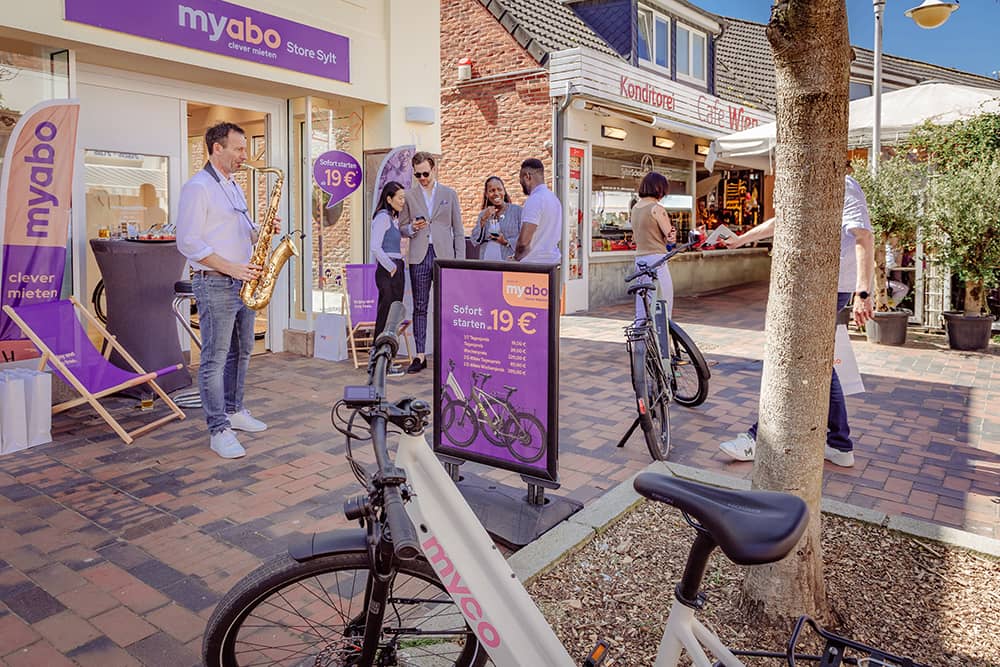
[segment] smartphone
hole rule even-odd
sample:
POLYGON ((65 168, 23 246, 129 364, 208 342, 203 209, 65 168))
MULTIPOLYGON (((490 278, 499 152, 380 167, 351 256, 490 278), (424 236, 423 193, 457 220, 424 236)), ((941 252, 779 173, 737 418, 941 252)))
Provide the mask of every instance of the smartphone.
POLYGON ((499 238, 499 233, 493 232, 494 233, 490 233, 489 236, 492 240, 493 239, 499 238))

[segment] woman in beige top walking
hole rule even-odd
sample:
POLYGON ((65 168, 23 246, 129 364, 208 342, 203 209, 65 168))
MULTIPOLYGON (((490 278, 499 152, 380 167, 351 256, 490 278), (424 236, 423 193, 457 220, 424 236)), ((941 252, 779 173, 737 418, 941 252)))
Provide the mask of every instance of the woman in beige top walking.
MULTIPOLYGON (((634 242, 636 243, 636 263, 642 262, 649 265, 663 258, 666 253, 666 245, 675 241, 676 231, 665 208, 658 203, 669 193, 669 185, 667 180, 661 173, 649 172, 641 181, 638 193, 640 199, 631 210, 630 219, 634 242)), ((660 297, 666 301, 668 318, 672 313, 673 297, 673 288, 668 263, 664 262, 657 271, 660 297)), ((636 295, 636 318, 644 317, 642 298, 636 295)))

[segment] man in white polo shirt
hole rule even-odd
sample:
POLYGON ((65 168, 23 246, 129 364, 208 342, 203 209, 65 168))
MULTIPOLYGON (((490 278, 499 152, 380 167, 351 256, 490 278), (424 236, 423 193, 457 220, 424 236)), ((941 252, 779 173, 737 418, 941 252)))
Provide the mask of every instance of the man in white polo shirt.
POLYGON ((258 231, 249 214, 244 193, 233 177, 247 159, 245 131, 233 123, 223 122, 208 129, 205 138, 209 157, 205 167, 191 178, 181 190, 177 223, 177 248, 188 259, 193 271, 192 286, 198 308, 202 345, 198 378, 200 395, 210 434, 210 448, 223 458, 239 458, 246 454, 233 429, 254 432, 266 430, 266 424, 254 418, 243 406, 244 385, 254 341, 255 312, 243 303, 239 293, 244 282, 260 276, 262 267, 249 262, 258 231))
POLYGON ((546 187, 543 162, 535 158, 528 158, 521 164, 519 179, 523 191, 528 197, 523 206, 521 231, 517 241, 515 259, 521 262, 545 264, 558 264, 561 260, 559 245, 562 228, 562 209, 560 200, 546 187))

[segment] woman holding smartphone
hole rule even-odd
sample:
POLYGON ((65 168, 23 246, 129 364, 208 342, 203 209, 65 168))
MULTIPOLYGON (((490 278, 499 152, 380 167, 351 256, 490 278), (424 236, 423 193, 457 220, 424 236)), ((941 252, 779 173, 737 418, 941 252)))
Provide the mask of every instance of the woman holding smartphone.
POLYGON ((405 188, 397 181, 388 181, 381 191, 378 206, 373 217, 370 250, 378 265, 376 269, 375 280, 378 293, 377 314, 374 336, 378 336, 385 327, 391 304, 395 301, 402 301, 404 293, 404 262, 401 252, 401 234, 399 229, 398 216, 405 202, 405 188))
POLYGON ((491 176, 485 181, 481 212, 470 236, 472 243, 479 248, 479 260, 512 261, 517 239, 520 233, 522 208, 516 204, 512 204, 502 180, 496 176, 491 176))

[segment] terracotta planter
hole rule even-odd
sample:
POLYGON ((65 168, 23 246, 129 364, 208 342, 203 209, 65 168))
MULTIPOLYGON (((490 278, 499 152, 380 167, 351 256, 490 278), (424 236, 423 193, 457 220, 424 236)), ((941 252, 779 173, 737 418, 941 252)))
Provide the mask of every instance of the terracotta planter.
POLYGON ((972 351, 979 351, 987 349, 990 341, 993 318, 991 315, 977 316, 967 316, 961 313, 943 313, 942 316, 944 320, 950 348, 955 350, 972 351))
POLYGON ((909 313, 902 311, 874 312, 874 318, 865 324, 867 338, 869 342, 886 345, 900 346, 905 344, 909 317, 909 313))

